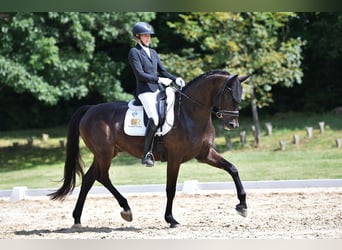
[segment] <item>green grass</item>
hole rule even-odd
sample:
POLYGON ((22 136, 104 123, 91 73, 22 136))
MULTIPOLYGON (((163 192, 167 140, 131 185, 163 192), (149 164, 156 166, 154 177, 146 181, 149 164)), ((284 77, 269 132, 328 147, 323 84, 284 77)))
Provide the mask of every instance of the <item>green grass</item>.
MULTIPOLYGON (((317 179, 328 178, 342 178, 342 148, 336 148, 335 140, 342 137, 342 121, 341 117, 326 114, 322 115, 282 114, 261 120, 261 126, 266 122, 273 122, 273 132, 271 136, 266 136, 263 126, 261 130, 260 146, 255 148, 250 127, 251 123, 250 119, 240 119, 241 126, 240 130, 230 132, 222 131, 218 123, 217 135, 215 142, 217 148, 226 159, 231 162, 238 168, 242 181, 253 180, 317 179), (242 129, 247 131, 247 143, 243 148, 239 141, 239 133, 242 129), (233 151, 226 151, 224 135, 230 134, 233 146, 233 151), (318 124, 321 120, 326 122, 325 132, 320 135, 318 124), (307 139, 305 127, 313 126, 313 137, 307 139), (291 142, 294 134, 300 135, 300 145, 295 145, 291 142), (286 140, 286 151, 281 151, 279 147, 279 140, 286 140)), ((26 186, 30 188, 46 188, 59 187, 62 178, 65 153, 59 146, 59 140, 65 139, 66 128, 62 127, 44 130, 36 130, 0 132, 0 189, 10 189, 14 186, 26 186), (41 133, 47 133, 51 136, 48 142, 44 143, 41 138, 41 133), (27 139, 30 135, 34 141, 33 146, 27 146, 27 139), (13 148, 13 142, 18 142, 19 146, 13 148)), ((123 152, 121 155, 113 160, 110 172, 113 183, 117 185, 138 184, 160 184, 165 183, 166 173, 166 163, 157 162, 154 168, 145 168, 140 163, 140 159, 133 158, 123 152)), ((179 182, 195 178, 201 182, 232 181, 231 176, 220 170, 192 160, 182 165, 179 177, 179 182)), ((92 155, 81 142, 82 156, 87 166, 92 162, 92 155)))

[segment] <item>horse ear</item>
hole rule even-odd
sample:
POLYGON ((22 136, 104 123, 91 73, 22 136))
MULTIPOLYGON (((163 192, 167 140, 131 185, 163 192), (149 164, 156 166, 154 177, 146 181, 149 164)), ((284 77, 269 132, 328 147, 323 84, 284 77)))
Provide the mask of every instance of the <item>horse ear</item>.
POLYGON ((228 82, 231 82, 235 81, 238 76, 237 74, 233 75, 230 75, 228 78, 228 82))
POLYGON ((246 80, 251 76, 249 75, 244 75, 246 76, 242 76, 238 77, 239 81, 242 82, 246 80))
MULTIPOLYGON (((237 82, 238 81, 235 81, 237 78, 240 80, 240 77, 238 78, 238 75, 233 75, 230 80, 234 80, 231 88, 231 91, 233 99, 238 103, 240 103, 242 98, 242 88, 241 81, 237 82)), ((246 77, 244 80, 247 79, 246 77)))

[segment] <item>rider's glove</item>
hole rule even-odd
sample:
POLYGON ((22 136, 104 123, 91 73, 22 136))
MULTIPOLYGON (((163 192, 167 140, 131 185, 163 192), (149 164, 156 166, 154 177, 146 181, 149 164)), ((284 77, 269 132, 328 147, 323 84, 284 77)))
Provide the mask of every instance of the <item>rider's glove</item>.
POLYGON ((185 85, 185 83, 183 79, 179 77, 177 78, 176 78, 175 82, 179 87, 183 88, 185 85))
POLYGON ((160 83, 166 86, 169 86, 172 82, 172 80, 168 78, 160 77, 158 79, 158 83, 160 83))

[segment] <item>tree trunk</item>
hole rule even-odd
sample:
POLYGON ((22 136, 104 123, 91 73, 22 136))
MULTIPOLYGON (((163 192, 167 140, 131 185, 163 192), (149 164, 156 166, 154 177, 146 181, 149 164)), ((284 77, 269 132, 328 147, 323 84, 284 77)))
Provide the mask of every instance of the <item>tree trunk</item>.
POLYGON ((252 86, 251 101, 251 106, 253 118, 253 123, 255 127, 254 139, 255 143, 255 147, 258 147, 259 145, 259 133, 260 135, 259 122, 257 106, 257 100, 255 94, 254 89, 252 86))

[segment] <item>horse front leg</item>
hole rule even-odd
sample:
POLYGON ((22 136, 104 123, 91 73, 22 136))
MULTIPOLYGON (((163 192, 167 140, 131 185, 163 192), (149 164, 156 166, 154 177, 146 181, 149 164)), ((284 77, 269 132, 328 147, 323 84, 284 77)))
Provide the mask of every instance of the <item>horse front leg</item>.
POLYGON ((241 182, 237 168, 232 164, 219 155, 214 148, 210 147, 208 153, 198 157, 196 158, 201 162, 206 163, 210 165, 224 170, 230 174, 233 179, 237 192, 237 196, 240 202, 240 203, 236 205, 236 210, 241 216, 246 217, 247 215, 247 211, 246 194, 243 186, 241 182))
POLYGON ((174 219, 172 212, 173 202, 175 195, 176 191, 176 187, 180 164, 176 164, 168 162, 167 169, 167 182, 166 186, 167 202, 166 206, 165 217, 164 217, 167 223, 169 223, 171 228, 175 228, 176 226, 180 224, 174 219))

